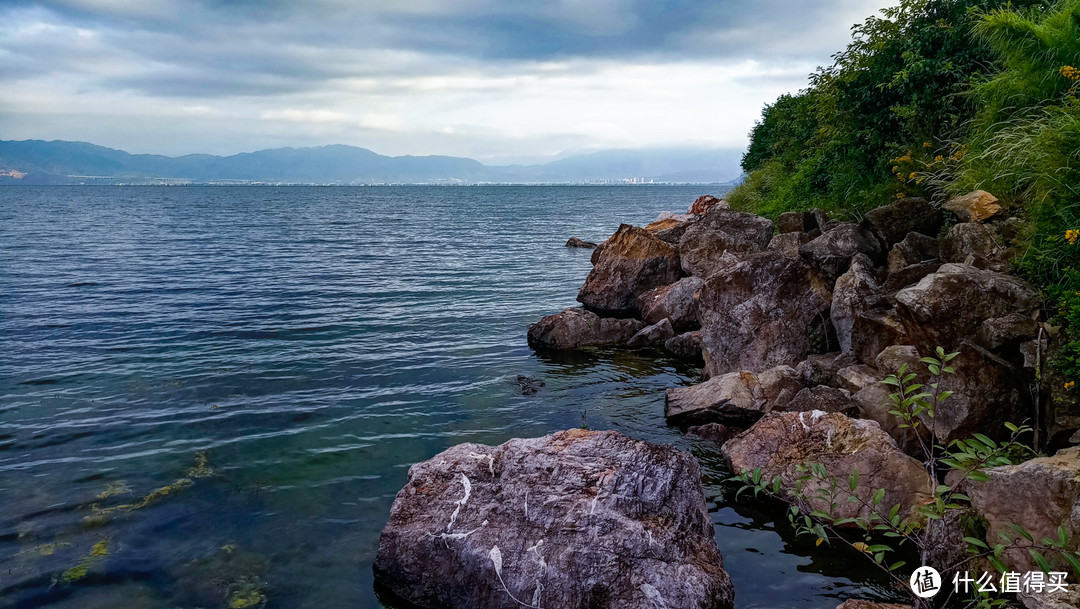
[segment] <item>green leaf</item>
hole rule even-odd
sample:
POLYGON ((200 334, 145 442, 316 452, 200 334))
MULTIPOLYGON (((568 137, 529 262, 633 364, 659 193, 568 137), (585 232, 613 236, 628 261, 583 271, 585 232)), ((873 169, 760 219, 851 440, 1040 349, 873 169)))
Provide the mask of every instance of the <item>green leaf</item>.
POLYGON ((1029 548, 1029 553, 1035 562, 1043 572, 1048 573, 1053 569, 1050 564, 1040 552, 1032 548, 1029 548))
POLYGON ((1062 555, 1072 568, 1075 574, 1080 574, 1080 558, 1078 558, 1076 554, 1065 552, 1067 553, 1062 553, 1062 555))
POLYGON ((1024 528, 1020 526, 1015 524, 1010 523, 1007 525, 1030 542, 1034 542, 1034 539, 1031 533, 1024 528))
POLYGON ((858 470, 853 470, 849 476, 849 480, 848 481, 850 490, 853 492, 857 489, 858 485, 859 478, 859 474, 858 470))
POLYGON ((898 561, 889 566, 889 571, 894 571, 902 567, 907 564, 906 561, 898 561))
POLYGON ((872 498, 872 504, 876 506, 884 499, 885 493, 885 489, 878 489, 874 494, 872 498))
POLYGON ((963 540, 972 545, 977 546, 983 549, 989 550, 989 546, 983 541, 977 538, 971 537, 964 537, 963 540))

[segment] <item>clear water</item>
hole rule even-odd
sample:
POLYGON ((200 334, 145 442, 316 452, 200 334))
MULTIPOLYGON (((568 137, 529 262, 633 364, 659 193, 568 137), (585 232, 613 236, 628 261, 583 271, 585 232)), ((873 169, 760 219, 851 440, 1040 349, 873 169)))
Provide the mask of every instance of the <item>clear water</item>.
POLYGON ((699 371, 656 356, 615 351, 553 358, 534 354, 525 343, 526 326, 570 305, 589 268, 590 252, 562 247, 569 235, 601 241, 623 222, 646 223, 664 209, 684 210, 702 189, 674 187, 129 188, 4 187, 0 200, 0 607, 225 607, 229 600, 266 598, 265 607, 379 607, 370 575, 380 531, 409 466, 459 442, 495 443, 584 424, 690 450, 702 462, 711 512, 739 607, 833 608, 841 597, 888 598, 879 577, 853 557, 823 553, 792 537, 781 512, 733 503, 719 450, 664 424, 663 389, 692 381, 699 371), (522 373, 547 382, 541 394, 523 397, 510 380, 522 373), (202 450, 213 476, 188 476, 202 450), (163 487, 145 506, 102 514, 94 509, 136 504, 163 487))

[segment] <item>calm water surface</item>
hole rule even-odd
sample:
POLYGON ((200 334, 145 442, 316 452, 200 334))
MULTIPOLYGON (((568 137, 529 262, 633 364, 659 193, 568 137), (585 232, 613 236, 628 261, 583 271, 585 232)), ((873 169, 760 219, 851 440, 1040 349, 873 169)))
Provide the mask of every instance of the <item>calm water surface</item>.
POLYGON ((266 608, 378 608, 370 574, 379 534, 409 466, 459 442, 498 443, 584 424, 690 450, 701 461, 718 543, 736 587, 737 607, 830 608, 846 597, 886 598, 880 579, 847 556, 827 556, 789 534, 782 513, 734 503, 719 450, 664 424, 663 389, 692 381, 699 370, 645 354, 608 352, 553 358, 533 354, 524 341, 527 324, 575 303, 576 292, 588 271, 590 252, 562 247, 569 235, 601 241, 622 222, 647 223, 663 210, 684 210, 703 190, 683 187, 520 187, 233 188, 3 187, 0 198, 0 607, 225 608, 230 600, 266 598, 266 608), (519 373, 547 383, 540 394, 523 397, 511 381, 519 373))

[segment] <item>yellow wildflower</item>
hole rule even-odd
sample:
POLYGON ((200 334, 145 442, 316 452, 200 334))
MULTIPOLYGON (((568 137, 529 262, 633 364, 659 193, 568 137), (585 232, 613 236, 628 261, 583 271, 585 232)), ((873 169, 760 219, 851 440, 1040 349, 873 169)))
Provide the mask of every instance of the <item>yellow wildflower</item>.
POLYGON ((932 146, 931 142, 924 142, 923 145, 924 148, 929 148, 932 146))
POLYGON ((1066 65, 1066 66, 1061 67, 1059 71, 1061 75, 1068 79, 1076 81, 1080 80, 1080 70, 1074 67, 1066 65))
POLYGON ((911 172, 908 177, 908 179, 915 179, 916 177, 916 172, 911 172))
POLYGON ((1078 239, 1080 239, 1080 231, 1071 229, 1066 231, 1065 237, 1069 242, 1070 245, 1075 245, 1078 239))
POLYGON ((935 162, 942 162, 944 161, 944 157, 941 155, 937 155, 934 159, 935 162))

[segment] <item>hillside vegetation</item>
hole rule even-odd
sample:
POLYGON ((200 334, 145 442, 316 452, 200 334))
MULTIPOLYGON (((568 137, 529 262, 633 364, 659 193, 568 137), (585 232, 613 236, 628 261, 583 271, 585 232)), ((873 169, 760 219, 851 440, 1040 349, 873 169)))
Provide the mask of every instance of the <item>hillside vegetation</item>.
POLYGON ((1063 325, 1069 338, 1055 362, 1068 378, 1080 377, 1080 193, 1080 0, 998 2, 993 0, 904 0, 898 5, 853 27, 853 41, 833 58, 835 63, 812 74, 809 87, 795 95, 784 95, 765 108, 741 164, 749 176, 729 197, 733 206, 775 218, 786 211, 820 208, 852 219, 890 199, 919 195, 938 202, 980 188, 997 196, 1013 219, 1016 271, 1034 282, 1042 291, 1055 322, 1063 325))

